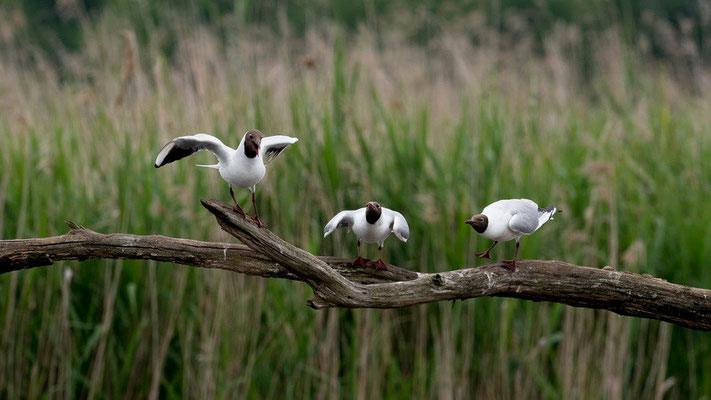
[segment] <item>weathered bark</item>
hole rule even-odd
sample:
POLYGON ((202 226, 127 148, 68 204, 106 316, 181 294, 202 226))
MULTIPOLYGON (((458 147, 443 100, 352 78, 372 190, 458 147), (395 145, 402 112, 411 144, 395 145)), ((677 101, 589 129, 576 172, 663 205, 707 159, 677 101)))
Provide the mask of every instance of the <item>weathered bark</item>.
POLYGON ((70 223, 71 231, 67 234, 49 238, 0 241, 0 273, 43 265, 49 265, 56 261, 107 258, 147 259, 208 268, 218 268, 251 275, 304 281, 314 290, 314 298, 307 302, 313 308, 342 307, 394 308, 445 300, 465 299, 483 296, 497 296, 539 301, 552 301, 573 306, 609 310, 619 314, 661 320, 700 330, 711 330, 711 290, 682 286, 654 277, 612 270, 578 266, 558 261, 524 260, 517 263, 517 271, 512 273, 495 262, 478 267, 437 273, 417 273, 391 266, 385 271, 352 266, 347 260, 330 257, 317 257, 284 241, 266 229, 262 229, 232 211, 230 206, 214 200, 204 200, 203 205, 214 214, 222 228, 242 241, 247 246, 172 238, 156 235, 100 234, 70 223))
MULTIPOLYGON (((45 238, 0 240, 0 273, 42 266, 47 266, 59 261, 98 259, 137 259, 152 260, 205 268, 216 268, 254 276, 299 280, 296 276, 279 264, 243 245, 175 238, 158 235, 104 234, 98 233, 71 222, 67 222, 71 230, 68 234, 45 238)), ((385 273, 375 273, 371 270, 352 267, 349 260, 333 257, 318 257, 324 262, 347 278, 360 283, 372 283, 413 279, 417 273, 398 268, 393 268, 385 273)))

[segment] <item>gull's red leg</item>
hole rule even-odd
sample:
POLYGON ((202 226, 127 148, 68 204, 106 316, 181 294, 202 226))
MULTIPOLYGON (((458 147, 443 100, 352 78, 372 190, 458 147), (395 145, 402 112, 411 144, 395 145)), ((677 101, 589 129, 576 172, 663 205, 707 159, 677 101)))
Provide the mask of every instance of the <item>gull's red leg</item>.
POLYGON ((260 219, 258 214, 256 202, 255 193, 256 192, 252 191, 252 201, 255 213, 255 216, 251 218, 257 223, 257 224, 260 228, 262 227, 266 227, 266 225, 260 219))
POLYGON ((382 245, 379 245, 378 249, 379 259, 376 261, 374 266, 376 270, 386 270, 387 268, 387 264, 382 261, 382 245))
POLYGON ((360 238, 357 242, 358 253, 358 257, 352 262, 355 265, 361 266, 365 266, 368 264, 366 263, 372 260, 370 260, 366 258, 362 258, 361 255, 361 251, 360 244, 361 246, 361 241, 360 238))
POLYGON ((480 258, 484 258, 489 259, 491 258, 489 252, 497 245, 498 241, 494 241, 494 242, 485 252, 479 253, 475 253, 474 255, 480 258))
POLYGON ((236 199, 231 185, 230 184, 229 190, 230 188, 230 194, 235 204, 234 208, 233 206, 234 211, 238 213, 244 217, 245 218, 247 217, 246 213, 243 210, 239 205, 236 199))
POLYGON ((515 251, 514 257, 513 260, 509 261, 503 261, 504 266, 510 270, 511 272, 515 272, 516 270, 516 261, 518 257, 519 248, 520 244, 518 240, 516 240, 515 251))

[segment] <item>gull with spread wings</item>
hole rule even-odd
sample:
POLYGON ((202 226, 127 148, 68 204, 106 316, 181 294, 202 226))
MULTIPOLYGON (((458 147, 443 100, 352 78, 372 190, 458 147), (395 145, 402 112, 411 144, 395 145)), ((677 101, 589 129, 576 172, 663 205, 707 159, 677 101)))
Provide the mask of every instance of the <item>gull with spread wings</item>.
POLYGON ((216 137, 206 134, 197 134, 190 136, 184 136, 173 139, 162 148, 157 157, 155 163, 156 168, 191 155, 201 150, 206 150, 216 155, 219 163, 212 165, 199 165, 197 166, 217 169, 224 180, 229 184, 230 194, 235 204, 234 210, 246 218, 246 214, 239 205, 234 197, 233 187, 250 189, 255 215, 252 219, 261 227, 265 226, 258 215, 255 196, 256 184, 262 180, 266 171, 265 165, 277 156, 289 145, 298 142, 297 138, 281 135, 264 137, 259 130, 251 130, 245 133, 237 149, 225 145, 216 137))
POLYGON ((382 260, 382 248, 385 240, 392 232, 399 239, 405 243, 409 237, 409 227, 403 215, 396 211, 383 207, 378 202, 368 202, 366 207, 355 210, 344 210, 335 215, 327 224, 324 228, 324 238, 338 228, 345 227, 351 230, 357 236, 358 256, 352 263, 356 265, 365 266, 370 260, 361 257, 360 248, 361 241, 368 243, 378 243, 378 250, 379 258, 374 265, 376 269, 387 269, 387 265, 382 260))

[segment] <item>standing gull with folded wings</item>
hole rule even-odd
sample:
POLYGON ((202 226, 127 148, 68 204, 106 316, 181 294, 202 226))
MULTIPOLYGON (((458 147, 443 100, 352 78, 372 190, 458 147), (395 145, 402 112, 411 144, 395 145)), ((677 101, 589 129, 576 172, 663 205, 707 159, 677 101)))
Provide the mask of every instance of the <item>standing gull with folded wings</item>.
POLYGON ((514 257, 512 261, 504 261, 504 265, 513 272, 516 268, 516 260, 518 256, 519 241, 522 236, 532 234, 548 221, 553 219, 556 212, 561 212, 554 206, 540 208, 534 201, 527 199, 509 199, 497 201, 485 207, 482 212, 465 221, 482 237, 495 241, 485 252, 474 254, 478 257, 490 259, 490 250, 501 241, 516 240, 514 257))

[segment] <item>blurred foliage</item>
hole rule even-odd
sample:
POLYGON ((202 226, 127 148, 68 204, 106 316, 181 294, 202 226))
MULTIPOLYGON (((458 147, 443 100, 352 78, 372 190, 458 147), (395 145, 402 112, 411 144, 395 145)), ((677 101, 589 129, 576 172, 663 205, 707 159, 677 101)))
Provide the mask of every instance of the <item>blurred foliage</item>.
POLYGON ((553 27, 560 23, 579 27, 584 33, 593 34, 611 26, 621 26, 629 42, 635 42, 641 33, 647 33, 656 48, 662 47, 654 41, 653 27, 654 21, 665 21, 679 31, 686 20, 692 22, 693 34, 698 44, 703 48, 704 34, 709 32, 710 5, 708 1, 698 0, 589 0, 502 0, 493 2, 481 0, 452 0, 443 2, 435 0, 373 0, 365 1, 333 0, 268 0, 264 1, 242 0, 127 0, 5 0, 8 7, 21 11, 26 22, 23 36, 52 52, 58 42, 75 51, 82 43, 80 23, 108 10, 119 16, 127 16, 143 43, 147 42, 147 34, 157 27, 170 28, 172 19, 177 15, 187 16, 197 23, 211 25, 218 29, 240 27, 263 26, 278 32, 287 26, 291 34, 303 34, 309 27, 325 21, 333 22, 351 31, 364 24, 390 23, 395 15, 404 11, 426 16, 407 23, 416 23, 412 39, 417 42, 425 42, 438 34, 446 25, 476 13, 483 15, 490 26, 503 31, 512 30, 509 16, 521 16, 529 31, 540 40, 552 31, 553 27))
MULTIPOLYGON (((702 64, 707 26, 708 2, 538 1, 460 2, 356 2, 142 1, 51 2, 6 0, 0 12, 10 10, 12 43, 0 42, 0 105, 0 233, 4 239, 66 233, 65 218, 102 232, 154 233, 207 240, 234 241, 218 229, 196 200, 204 196, 229 200, 224 183, 214 171, 197 170, 192 164, 211 162, 208 153, 157 171, 152 162, 159 147, 174 136, 200 131, 215 134, 234 146, 246 128, 297 135, 301 141, 269 167, 269 176, 257 191, 263 219, 282 237, 314 253, 353 257, 354 238, 343 231, 323 240, 321 227, 337 210, 358 207, 372 198, 407 215, 413 236, 409 243, 387 242, 386 260, 411 270, 438 271, 477 264, 471 253, 489 245, 460 222, 496 198, 520 196, 560 206, 566 213, 521 245, 522 258, 553 258, 593 266, 611 265, 694 286, 711 287, 711 207, 711 118, 706 97, 711 68, 702 64), (688 39, 697 43, 691 55, 680 50, 688 39), (577 89, 588 84, 592 97, 577 89)), ((0 276, 0 398, 147 398, 157 391, 161 398, 324 398, 326 393, 353 398, 710 398, 711 336, 667 324, 554 304, 491 298, 394 310, 336 310, 313 313, 303 307, 310 289, 294 283, 139 261, 77 261, 0 276)), ((500 259, 511 255, 509 243, 495 252, 500 259)), ((246 190, 237 199, 249 205, 246 190)))

